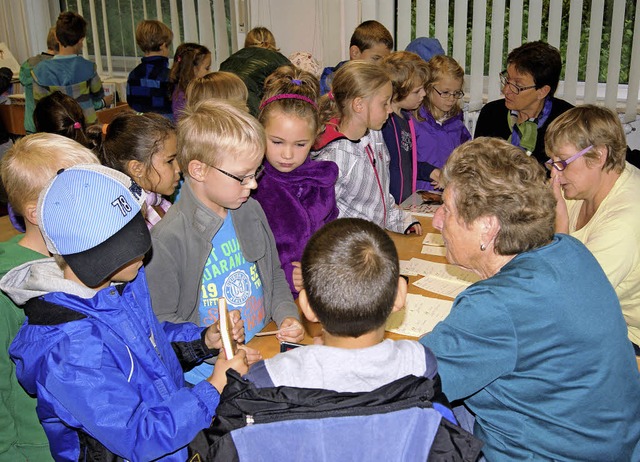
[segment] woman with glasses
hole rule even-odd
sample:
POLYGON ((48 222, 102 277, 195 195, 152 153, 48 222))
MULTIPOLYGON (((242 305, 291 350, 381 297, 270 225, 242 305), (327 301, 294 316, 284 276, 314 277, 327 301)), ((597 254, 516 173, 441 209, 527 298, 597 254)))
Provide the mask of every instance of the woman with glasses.
POLYGON ((533 155, 542 164, 548 159, 544 148, 544 136, 548 126, 553 120, 573 106, 569 102, 553 97, 559 82, 562 63, 559 51, 554 47, 541 41, 537 41, 524 44, 510 52, 507 58, 507 67, 500 75, 501 89, 505 98, 488 103, 483 107, 477 121, 473 137, 488 136, 502 138, 521 148, 529 155, 533 155))
POLYGON ((535 460, 590 461, 640 461, 640 378, 631 346, 626 337, 627 328, 615 293, 594 257, 580 241, 565 234, 555 234, 555 201, 543 167, 504 140, 480 138, 464 144, 453 152, 443 170, 443 204, 433 217, 433 225, 442 232, 449 262, 476 272, 482 279, 458 295, 447 318, 419 340, 436 355, 443 391, 451 402, 461 400, 475 415, 474 434, 485 443, 483 450, 486 459, 493 462, 535 460))
POLYGON ((436 55, 427 62, 429 77, 426 83, 426 95, 421 106, 414 111, 417 152, 418 161, 432 165, 436 168, 430 173, 431 182, 418 178, 417 185, 417 190, 432 190, 441 188, 439 181, 441 170, 453 150, 458 146, 472 138, 464 123, 460 102, 463 96, 464 70, 453 58, 443 55, 436 55))
POLYGON ((558 203, 556 211, 556 231, 570 234, 584 243, 598 260, 617 294, 628 326, 628 335, 634 346, 636 355, 640 356, 640 170, 625 161, 626 151, 626 142, 623 128, 616 114, 608 109, 591 105, 572 108, 550 124, 545 140, 545 146, 550 158, 546 163, 551 172, 554 192, 558 203))

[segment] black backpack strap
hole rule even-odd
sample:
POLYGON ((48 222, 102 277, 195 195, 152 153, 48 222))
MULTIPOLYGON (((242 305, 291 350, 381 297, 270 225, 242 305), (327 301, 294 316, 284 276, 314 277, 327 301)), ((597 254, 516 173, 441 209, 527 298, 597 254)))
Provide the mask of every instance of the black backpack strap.
POLYGON ((84 314, 76 311, 59 305, 48 302, 41 298, 34 298, 27 301, 23 308, 28 319, 28 323, 32 325, 56 325, 83 319, 88 317, 84 314))

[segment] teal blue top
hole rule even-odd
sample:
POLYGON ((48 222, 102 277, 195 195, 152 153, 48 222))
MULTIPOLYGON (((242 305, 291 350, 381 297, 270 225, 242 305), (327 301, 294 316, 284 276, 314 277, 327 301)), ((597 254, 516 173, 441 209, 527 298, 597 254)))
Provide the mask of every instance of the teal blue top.
POLYGON ((456 298, 450 315, 420 340, 436 354, 444 392, 451 401, 461 399, 476 416, 474 433, 485 442, 484 453, 488 461, 541 460, 640 460, 640 448, 631 456, 640 439, 640 377, 626 327, 615 292, 595 259, 582 243, 570 236, 558 234, 549 245, 516 256, 495 275, 471 286, 456 298))

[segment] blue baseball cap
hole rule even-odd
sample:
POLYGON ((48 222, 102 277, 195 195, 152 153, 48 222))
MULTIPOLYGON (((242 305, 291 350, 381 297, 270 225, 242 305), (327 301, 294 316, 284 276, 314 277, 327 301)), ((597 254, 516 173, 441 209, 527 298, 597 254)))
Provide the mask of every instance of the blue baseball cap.
POLYGON ((49 251, 62 256, 78 278, 88 287, 96 287, 125 265, 146 253, 151 248, 151 238, 141 211, 146 197, 144 191, 129 177, 123 173, 98 164, 87 164, 74 166, 60 171, 48 184, 40 195, 37 207, 39 226, 49 251))
POLYGON ((418 37, 408 44, 405 50, 411 52, 418 54, 424 61, 429 61, 433 56, 445 54, 444 50, 438 39, 425 37, 418 37))

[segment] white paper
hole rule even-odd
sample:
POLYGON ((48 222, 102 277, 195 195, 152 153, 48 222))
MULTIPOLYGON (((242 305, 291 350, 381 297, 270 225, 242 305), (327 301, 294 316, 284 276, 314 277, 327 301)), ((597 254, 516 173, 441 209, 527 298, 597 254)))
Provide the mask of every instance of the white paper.
POLYGON ((465 282, 461 282, 443 279, 442 278, 426 276, 413 283, 413 284, 427 291, 454 298, 460 293, 466 289, 470 284, 465 282))
POLYGON ((454 265, 448 264, 437 263, 416 258, 412 258, 406 266, 408 270, 413 271, 426 277, 414 283, 415 285, 431 292, 454 298, 467 287, 480 279, 476 274, 458 267, 454 265))
POLYGON ((433 330, 436 324, 447 317, 451 309, 453 302, 444 300, 437 299, 415 294, 408 294, 406 303, 404 309, 391 314, 386 325, 386 330, 403 335, 418 337, 433 330))
POLYGON ((446 256, 446 249, 445 247, 441 247, 429 245, 423 245, 421 253, 424 254, 443 257, 446 256))
POLYGON ((399 262, 399 266, 400 274, 408 276, 415 276, 419 275, 419 274, 413 271, 408 268, 409 262, 408 260, 400 260, 399 262))
POLYGON ((431 233, 427 233, 424 239, 423 240, 423 245, 435 246, 444 247, 444 242, 443 237, 441 234, 431 233))
POLYGON ((435 204, 424 201, 420 192, 421 191, 417 191, 403 201, 399 206, 404 210, 409 211, 412 215, 419 216, 433 217, 435 212, 441 204, 435 204))

